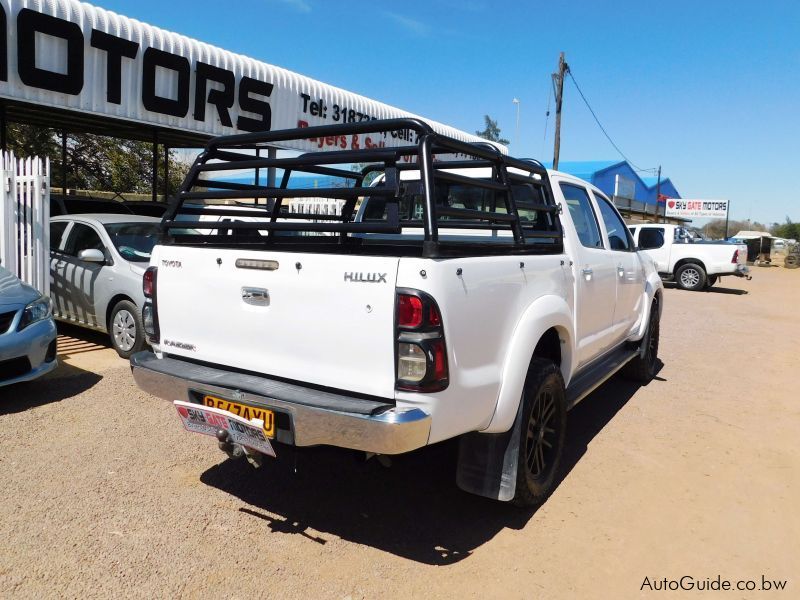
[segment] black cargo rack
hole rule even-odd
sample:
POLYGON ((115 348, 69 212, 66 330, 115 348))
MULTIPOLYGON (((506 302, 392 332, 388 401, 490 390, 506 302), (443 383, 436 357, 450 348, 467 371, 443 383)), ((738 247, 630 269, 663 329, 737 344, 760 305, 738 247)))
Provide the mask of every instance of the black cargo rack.
POLYGON ((162 226, 169 243, 196 246, 261 248, 290 244, 298 250, 373 253, 408 253, 413 246, 422 257, 484 254, 562 253, 563 233, 545 168, 535 160, 510 158, 490 143, 466 143, 434 132, 429 125, 418 119, 391 119, 224 136, 211 139, 194 163, 164 217, 162 226), (261 151, 291 140, 310 140, 339 143, 366 134, 377 134, 379 139, 397 138, 409 141, 407 145, 319 151, 281 158, 259 156, 261 151), (342 201, 338 214, 288 212, 287 201, 305 198, 321 198, 342 201), (451 206, 441 190, 459 188, 491 196, 479 209, 451 206), (290 178, 297 172, 340 180, 342 184, 325 187, 289 187, 290 178), (366 199, 384 210, 380 219, 359 218, 357 203, 366 199), (255 170, 253 183, 212 179, 213 174, 255 170), (260 171, 272 169, 283 174, 273 185, 261 185, 260 171), (407 170, 419 171, 416 195, 410 190, 411 184, 400 175, 407 170), (473 177, 452 171, 487 167, 492 176, 473 177), (376 171, 381 176, 379 185, 365 185, 365 178, 376 171), (368 164, 358 172, 341 165, 368 164), (451 160, 435 159, 446 154, 451 160))

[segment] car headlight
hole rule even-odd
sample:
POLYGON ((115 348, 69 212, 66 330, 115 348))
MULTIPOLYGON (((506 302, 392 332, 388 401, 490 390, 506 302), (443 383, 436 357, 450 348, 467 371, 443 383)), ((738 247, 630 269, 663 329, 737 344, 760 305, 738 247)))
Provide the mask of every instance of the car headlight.
POLYGON ((37 322, 48 318, 51 314, 51 302, 49 297, 43 296, 27 305, 24 310, 18 326, 18 330, 22 330, 28 326, 37 322))

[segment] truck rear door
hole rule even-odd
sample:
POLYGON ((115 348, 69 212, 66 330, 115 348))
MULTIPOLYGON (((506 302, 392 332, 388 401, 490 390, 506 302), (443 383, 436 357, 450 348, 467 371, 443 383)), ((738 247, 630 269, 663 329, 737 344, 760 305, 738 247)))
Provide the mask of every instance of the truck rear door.
POLYGON ((569 217, 575 228, 565 227, 565 240, 569 245, 569 253, 574 256, 575 298, 575 326, 579 367, 589 362, 610 347, 616 294, 616 267, 604 245, 597 215, 587 189, 570 180, 562 181, 557 177, 552 178, 559 184, 553 188, 557 198, 559 194, 563 197, 569 217))
POLYGON ((158 267, 156 293, 162 352, 252 372, 293 380, 387 398, 394 396, 395 376, 394 336, 395 286, 399 258, 393 257, 364 256, 170 246, 160 246, 155 249, 151 264, 158 267))

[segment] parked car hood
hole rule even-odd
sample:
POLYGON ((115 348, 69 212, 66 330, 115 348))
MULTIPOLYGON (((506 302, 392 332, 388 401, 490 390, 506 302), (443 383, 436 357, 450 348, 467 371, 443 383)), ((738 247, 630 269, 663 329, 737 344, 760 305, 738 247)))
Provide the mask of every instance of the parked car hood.
POLYGON ((32 287, 22 282, 14 275, 5 268, 0 266, 0 306, 20 305, 24 305, 37 299, 41 295, 38 291, 32 287))

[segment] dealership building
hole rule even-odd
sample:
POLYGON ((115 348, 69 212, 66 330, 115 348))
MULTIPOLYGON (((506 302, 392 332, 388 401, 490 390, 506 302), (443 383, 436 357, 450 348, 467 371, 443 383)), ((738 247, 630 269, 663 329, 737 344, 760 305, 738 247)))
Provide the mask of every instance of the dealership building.
MULTIPOLYGON (((52 173, 51 182, 56 187, 66 188, 67 133, 90 133, 149 142, 153 145, 152 199, 167 198, 170 189, 157 190, 159 164, 164 171, 162 182, 168 182, 168 160, 158 160, 173 148, 199 148, 213 136, 389 118, 422 117, 254 59, 240 55, 74 0, 0 0, 0 147, 7 149, 7 123, 16 122, 51 128, 61 134, 62 173, 52 173)), ((630 221, 653 220, 657 215, 656 181, 641 177, 627 161, 596 161, 592 162, 560 162, 559 169, 588 180, 609 195, 630 221)), ((470 143, 486 140, 425 118, 436 132, 470 143)), ((368 140, 355 135, 345 140, 336 140, 336 147, 362 148, 368 140)), ((660 181, 660 193, 670 198, 681 198, 668 177, 660 181)), ((282 147, 302 151, 321 149, 309 140, 294 141, 282 147)), ((401 135, 380 142, 388 146, 407 143, 401 135)), ((277 149, 268 149, 271 157, 277 149)))
MULTIPOLYGON (((669 177, 663 177, 659 180, 655 177, 641 177, 629 162, 624 160, 609 161, 560 161, 558 170, 578 177, 593 184, 611 198, 629 223, 649 222, 655 219, 662 220, 664 213, 664 201, 668 199, 678 199, 682 197, 669 177), (662 202, 657 202, 660 193, 662 202)), ((667 218, 667 222, 684 223, 685 219, 667 218)))
MULTIPOLYGON (((157 161, 161 152, 168 153, 170 148, 199 148, 213 136, 390 118, 422 117, 251 58, 240 55, 74 0, 5 0, 0 3, 0 146, 6 150, 8 122, 24 123, 51 128, 62 134, 62 165, 67 163, 67 133, 92 133, 153 143, 153 200, 157 199, 158 164, 167 168, 169 160, 157 161)), ((486 141, 430 119, 423 119, 437 132, 465 142, 486 141)), ((360 148, 367 144, 366 136, 353 135, 335 142, 337 147, 360 148)), ((308 140, 288 141, 282 148, 301 151, 320 150, 318 145, 308 140)), ((383 146, 405 145, 409 138, 400 133, 380 142, 383 146)), ((66 168, 63 173, 53 173, 52 184, 66 186, 66 168)))

